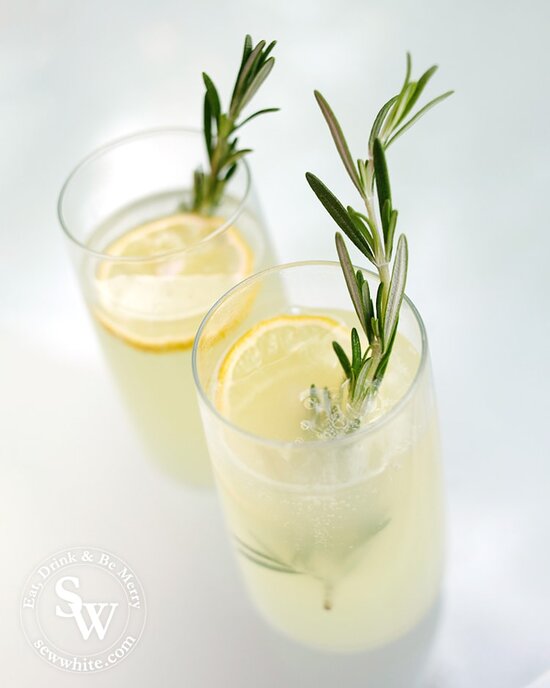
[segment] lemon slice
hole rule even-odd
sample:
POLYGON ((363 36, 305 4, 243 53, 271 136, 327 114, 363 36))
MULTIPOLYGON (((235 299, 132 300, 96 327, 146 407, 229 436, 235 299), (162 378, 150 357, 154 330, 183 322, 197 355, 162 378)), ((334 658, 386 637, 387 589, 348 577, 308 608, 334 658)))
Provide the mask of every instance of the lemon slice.
POLYGON ((250 247, 236 227, 231 226, 217 236, 211 236, 223 222, 222 218, 201 216, 194 213, 179 213, 155 220, 128 231, 109 245, 106 251, 114 260, 103 260, 97 268, 95 283, 97 300, 96 317, 107 329, 126 342, 140 349, 158 351, 187 348, 191 346, 200 321, 212 304, 227 290, 253 271, 253 255, 250 247), (132 261, 127 258, 139 258, 144 260, 132 261))
POLYGON ((334 390, 339 388, 343 377, 342 370, 332 348, 332 341, 336 340, 345 348, 349 338, 349 331, 343 324, 332 318, 318 315, 282 315, 258 323, 238 340, 227 353, 218 371, 215 399, 216 406, 231 422, 249 432, 268 438, 282 440, 293 440, 301 436, 301 422, 309 415, 303 402, 311 383, 334 390))

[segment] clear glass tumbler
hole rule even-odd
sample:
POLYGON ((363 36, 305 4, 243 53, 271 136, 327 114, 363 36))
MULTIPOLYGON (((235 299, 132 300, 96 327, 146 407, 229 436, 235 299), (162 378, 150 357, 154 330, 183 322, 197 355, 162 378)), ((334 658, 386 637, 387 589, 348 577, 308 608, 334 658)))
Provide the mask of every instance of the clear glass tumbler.
POLYGON ((222 199, 211 216, 202 216, 190 210, 193 173, 197 167, 208 168, 201 131, 169 128, 142 132, 110 143, 88 156, 72 171, 61 191, 58 205, 59 221, 69 241, 71 254, 103 351, 127 406, 152 458, 173 474, 193 484, 211 483, 211 474, 192 382, 191 350, 196 330, 207 309, 229 288, 258 269, 274 262, 267 235, 251 186, 250 170, 243 160, 225 188, 222 199))
MULTIPOLYGON (((404 640, 413 644, 426 618, 437 608, 443 560, 442 498, 438 428, 426 334, 419 313, 408 298, 403 304, 394 352, 370 420, 354 431, 331 439, 304 435, 304 423, 296 424, 296 438, 277 438, 282 418, 292 417, 287 408, 307 410, 308 390, 314 368, 294 369, 285 377, 285 361, 295 361, 301 345, 289 332, 277 340, 276 327, 289 322, 296 328, 338 322, 348 337, 350 325, 359 327, 338 263, 305 262, 271 268, 251 277, 232 289, 210 310, 199 329, 194 347, 193 367, 204 428, 217 483, 240 566, 257 607, 272 625, 300 643, 332 651, 351 652, 384 648, 386 662, 399 662, 404 640), (247 423, 258 407, 249 401, 261 397, 263 386, 278 390, 268 413, 260 413, 253 430, 247 423), (249 409, 238 424, 227 408, 229 384, 238 384, 242 393, 237 402, 249 409), (270 366, 275 366, 279 380, 270 380, 270 366), (237 363, 235 352, 244 351, 237 363)), ((320 351, 336 361, 329 338, 319 340, 308 359, 313 361, 320 351)), ((376 294, 378 276, 363 270, 376 294)), ((413 685, 410 675, 400 685, 413 685)))

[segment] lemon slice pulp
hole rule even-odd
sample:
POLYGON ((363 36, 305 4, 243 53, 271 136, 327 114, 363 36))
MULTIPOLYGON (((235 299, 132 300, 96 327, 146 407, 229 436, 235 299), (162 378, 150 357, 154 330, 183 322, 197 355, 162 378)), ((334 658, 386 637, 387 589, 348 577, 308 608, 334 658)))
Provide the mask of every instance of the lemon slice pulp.
POLYGON ((323 315, 299 315, 282 315, 260 322, 238 339, 229 350, 219 368, 216 382, 215 403, 219 411, 234 424, 247 431, 266 438, 292 441, 302 436, 301 423, 310 413, 303 404, 311 383, 334 390, 338 389, 343 379, 342 370, 332 348, 332 341, 337 341, 345 347, 349 337, 347 328, 335 319, 323 315))
POLYGON ((127 343, 144 350, 159 351, 191 347, 199 322, 212 304, 227 290, 253 271, 253 255, 250 247, 237 228, 232 225, 218 235, 211 236, 224 221, 218 217, 204 217, 197 214, 182 212, 146 223, 125 233, 108 246, 106 252, 112 259, 103 260, 97 267, 95 278, 97 305, 95 314, 103 326, 127 343))

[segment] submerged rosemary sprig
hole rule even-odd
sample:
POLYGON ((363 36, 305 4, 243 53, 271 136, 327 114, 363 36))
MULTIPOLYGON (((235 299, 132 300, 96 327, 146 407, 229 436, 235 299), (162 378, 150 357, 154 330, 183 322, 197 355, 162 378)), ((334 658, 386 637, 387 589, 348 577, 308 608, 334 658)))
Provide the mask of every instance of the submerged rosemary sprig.
POLYGON ((250 562, 269 571, 291 575, 311 577, 321 583, 323 608, 328 611, 333 608, 335 588, 339 580, 355 568, 369 542, 390 524, 390 518, 375 518, 371 517, 365 520, 361 528, 336 539, 331 548, 321 553, 318 549, 294 545, 286 558, 274 553, 250 534, 248 537, 254 541, 254 545, 234 535, 239 553, 250 562))
POLYGON ((269 57, 277 41, 272 41, 268 46, 263 39, 253 48, 251 35, 246 35, 242 58, 227 112, 222 112, 219 95, 213 81, 206 73, 202 74, 205 87, 203 118, 204 134, 210 169, 206 172, 199 168, 194 171, 192 209, 197 212, 211 212, 220 201, 225 185, 236 171, 239 160, 252 151, 250 148, 238 148, 238 139, 235 134, 244 124, 262 114, 276 111, 280 108, 268 108, 257 111, 238 123, 241 112, 250 102, 273 68, 276 59, 269 57))
MULTIPOLYGON (((411 81, 411 58, 408 52, 405 80, 400 92, 384 104, 376 116, 370 132, 367 158, 354 161, 339 123, 324 97, 316 90, 315 97, 326 121, 341 159, 364 204, 364 211, 360 212, 349 206, 345 207, 315 174, 307 172, 306 177, 312 189, 339 227, 368 260, 376 267, 380 282, 373 302, 368 282, 361 271, 354 269, 342 235, 336 232, 336 247, 348 290, 361 327, 367 339, 367 346, 363 352, 357 328, 351 330, 351 358, 336 341, 333 347, 344 372, 347 383, 347 398, 344 409, 351 421, 346 427, 347 433, 357 428, 370 399, 376 394, 387 368, 396 336, 400 310, 404 295, 408 263, 408 249, 405 234, 400 234, 394 256, 394 241, 398 212, 393 206, 385 150, 430 109, 453 93, 449 91, 432 100, 414 113, 414 108, 425 87, 438 67, 432 66, 416 81, 411 81)), ((312 404, 317 421, 324 429, 328 421, 317 412, 324 405, 312 404)), ((312 400, 320 398, 313 385, 312 400)), ((327 399, 328 390, 323 390, 323 398, 327 399)))

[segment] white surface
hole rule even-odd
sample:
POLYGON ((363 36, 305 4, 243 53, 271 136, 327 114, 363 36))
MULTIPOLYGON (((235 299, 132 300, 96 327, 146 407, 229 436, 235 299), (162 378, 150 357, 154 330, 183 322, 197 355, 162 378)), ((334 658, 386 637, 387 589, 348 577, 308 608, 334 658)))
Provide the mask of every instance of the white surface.
POLYGON ((550 685, 550 672, 547 672, 532 683, 525 688, 548 688, 550 685))
MULTIPOLYGON (((395 202, 412 248, 409 293, 425 317, 431 342, 445 448, 449 544, 445 613, 426 688, 520 688, 550 667, 550 559, 548 545, 550 469, 548 407, 548 253, 550 249, 547 206, 550 102, 547 90, 549 5, 543 1, 507 1, 277 2, 100 1, 92 2, 2 0, 0 4, 0 265, 0 552, 0 686, 10 688, 93 685, 102 686, 333 686, 340 675, 326 670, 316 677, 311 657, 303 662, 254 615, 235 570, 214 496, 185 489, 165 477, 143 457, 109 381, 81 303, 55 216, 56 195, 66 174, 78 159, 101 143, 134 130, 165 124, 199 124, 203 67, 228 91, 243 33, 279 39, 278 64, 260 101, 285 110, 250 126, 246 139, 257 149, 252 162, 263 207, 282 260, 333 257, 333 228, 302 179, 309 168, 351 200, 352 194, 310 92, 320 87, 342 120, 353 150, 361 150, 375 108, 401 82, 405 49, 411 49, 418 71, 436 61, 442 66, 431 93, 454 87, 458 93, 400 141, 390 155, 395 202), (150 618, 140 647, 116 669, 86 679, 56 672, 32 654, 18 626, 18 601, 25 578, 40 559, 66 546, 89 543, 111 550, 131 563, 146 588, 150 618)), ((361 685, 360 674, 345 685, 361 685)))

